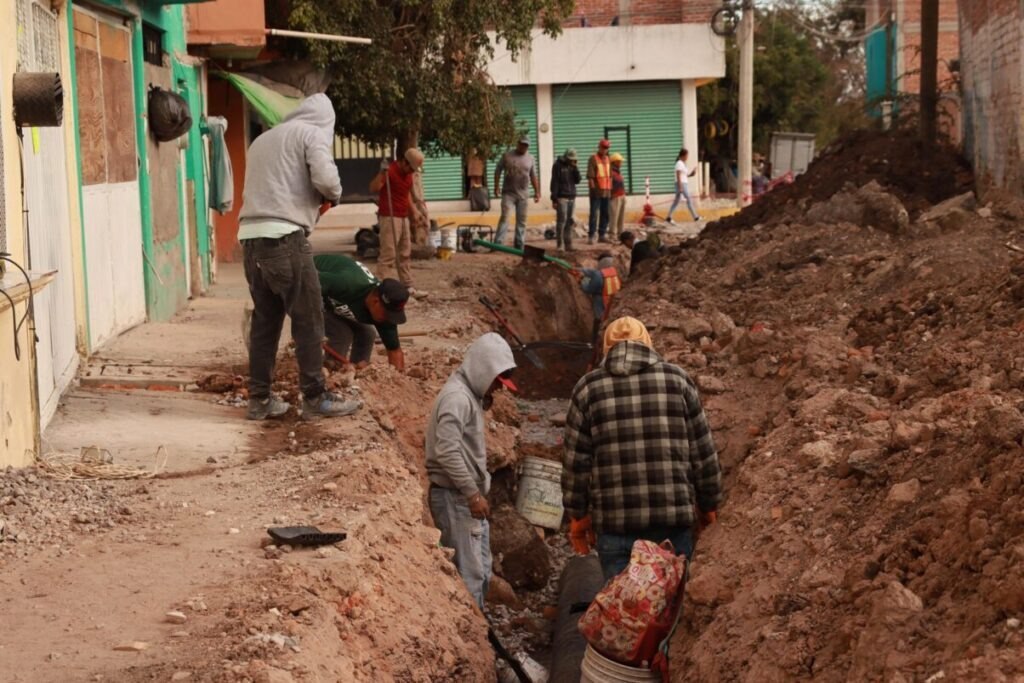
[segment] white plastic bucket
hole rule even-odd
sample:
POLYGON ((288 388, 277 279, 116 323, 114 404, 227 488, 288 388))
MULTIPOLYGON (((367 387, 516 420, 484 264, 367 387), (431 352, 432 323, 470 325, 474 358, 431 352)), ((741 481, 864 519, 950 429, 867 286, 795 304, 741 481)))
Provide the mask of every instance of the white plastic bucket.
POLYGON ((435 250, 441 247, 442 242, 442 238, 441 231, 437 230, 433 230, 429 232, 429 240, 431 245, 435 250))
POLYGON ((440 247, 452 250, 456 250, 456 237, 454 231, 450 229, 442 229, 440 232, 440 247))
POLYGON ((644 683, 657 682, 662 680, 660 673, 649 670, 623 665, 606 658, 588 645, 582 662, 580 683, 644 683))
POLYGON ((560 528, 564 511, 562 503, 561 474, 563 466, 559 463, 527 455, 523 460, 521 474, 519 481, 516 507, 523 516, 534 525, 555 530, 560 528))

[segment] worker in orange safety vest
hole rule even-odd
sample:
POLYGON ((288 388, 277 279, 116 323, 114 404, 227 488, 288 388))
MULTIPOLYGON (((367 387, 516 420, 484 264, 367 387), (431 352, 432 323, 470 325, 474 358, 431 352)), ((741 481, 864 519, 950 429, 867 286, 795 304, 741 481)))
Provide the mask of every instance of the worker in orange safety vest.
POLYGON ((571 272, 579 279, 582 291, 591 297, 594 318, 593 325, 593 336, 595 343, 601 326, 608 316, 614 296, 618 293, 622 286, 622 280, 614 264, 614 258, 612 254, 605 252, 598 257, 598 265, 596 269, 591 268, 575 269, 571 272))
POLYGON ((597 151, 588 161, 587 175, 590 203, 590 210, 588 230, 588 244, 593 244, 596 234, 602 243, 609 242, 607 234, 610 218, 610 199, 612 192, 612 181, 611 162, 609 154, 611 143, 608 139, 601 139, 597 151))

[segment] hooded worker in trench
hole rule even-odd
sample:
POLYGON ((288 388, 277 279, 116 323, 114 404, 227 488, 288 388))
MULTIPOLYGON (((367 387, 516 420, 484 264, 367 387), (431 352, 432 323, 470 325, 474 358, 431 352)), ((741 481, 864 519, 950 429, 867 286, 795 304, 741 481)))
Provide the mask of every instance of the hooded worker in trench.
POLYGON ((491 481, 487 466, 485 411, 491 407, 493 393, 502 387, 516 392, 511 375, 516 366, 510 345, 497 333, 487 333, 475 340, 468 349, 461 365, 449 378, 436 399, 427 426, 425 442, 426 467, 430 484, 429 506, 436 525, 441 532, 441 545, 455 550, 454 561, 473 599, 483 609, 491 575, 492 559, 490 547, 488 518, 490 511, 487 499, 491 481))
POLYGON ((565 426, 562 482, 563 504, 570 517, 570 539, 576 552, 586 555, 595 543, 606 581, 627 567, 634 542, 643 539, 659 543, 669 539, 677 554, 691 555, 696 527, 715 523, 722 492, 720 465, 713 439, 695 384, 683 369, 664 360, 654 349, 647 328, 636 318, 622 317, 609 324, 603 337, 605 357, 601 366, 584 376, 573 390, 565 426))

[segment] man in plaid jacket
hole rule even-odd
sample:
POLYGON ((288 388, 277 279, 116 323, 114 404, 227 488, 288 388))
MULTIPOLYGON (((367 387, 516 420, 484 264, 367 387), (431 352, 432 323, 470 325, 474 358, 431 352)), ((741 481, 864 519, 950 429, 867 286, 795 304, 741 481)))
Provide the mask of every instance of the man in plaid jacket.
POLYGON ((627 567, 635 540, 670 541, 678 554, 692 554, 694 527, 715 523, 722 490, 719 460, 696 387, 684 370, 663 360, 653 349, 647 329, 635 318, 621 318, 609 324, 604 340, 606 356, 602 366, 584 376, 574 388, 565 428, 562 485, 564 506, 571 517, 571 537, 575 551, 586 555, 595 539, 605 578, 609 580, 627 567))

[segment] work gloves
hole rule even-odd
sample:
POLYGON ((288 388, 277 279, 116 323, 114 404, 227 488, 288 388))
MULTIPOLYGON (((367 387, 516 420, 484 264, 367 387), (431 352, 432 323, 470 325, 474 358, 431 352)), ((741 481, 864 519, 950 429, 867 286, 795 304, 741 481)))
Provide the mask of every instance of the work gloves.
POLYGON ((570 541, 575 552, 580 555, 585 555, 589 554, 591 549, 596 543, 596 535, 593 530, 591 516, 588 515, 580 519, 570 518, 569 537, 570 541))

